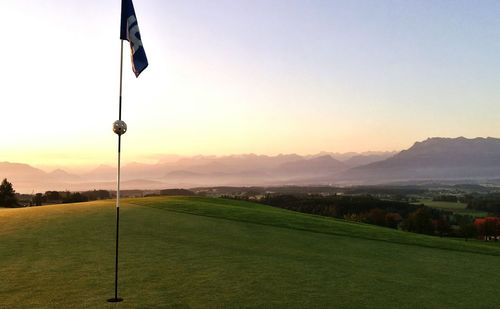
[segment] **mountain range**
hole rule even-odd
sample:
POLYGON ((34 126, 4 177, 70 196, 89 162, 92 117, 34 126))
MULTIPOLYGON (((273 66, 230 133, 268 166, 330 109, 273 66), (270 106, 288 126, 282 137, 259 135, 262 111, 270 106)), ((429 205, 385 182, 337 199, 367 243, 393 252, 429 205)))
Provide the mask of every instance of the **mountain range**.
MULTIPOLYGON (((283 154, 272 156, 251 154, 223 156, 203 156, 185 157, 169 155, 159 159, 155 165, 135 162, 122 166, 123 189, 160 189, 172 187, 190 187, 223 185, 232 186, 255 186, 325 184, 347 185, 358 184, 373 184, 414 181, 442 180, 462 182, 500 179, 500 138, 480 138, 468 139, 460 136, 459 138, 432 138, 416 143, 408 149, 398 152, 334 153, 324 152, 314 155, 303 156, 295 154, 283 154)), ((0 162, 0 178, 8 178, 14 185, 17 191, 30 193, 33 191, 42 192, 46 190, 66 190, 113 189, 116 181, 116 167, 101 165, 86 173, 72 174, 60 169, 48 172, 20 163, 0 162)))
POLYGON ((479 138, 469 139, 461 137, 458 138, 430 138, 422 142, 417 142, 410 148, 382 161, 356 167, 343 175, 343 179, 352 180, 361 180, 368 182, 404 181, 413 180, 474 180, 500 178, 500 139, 494 138, 479 138))

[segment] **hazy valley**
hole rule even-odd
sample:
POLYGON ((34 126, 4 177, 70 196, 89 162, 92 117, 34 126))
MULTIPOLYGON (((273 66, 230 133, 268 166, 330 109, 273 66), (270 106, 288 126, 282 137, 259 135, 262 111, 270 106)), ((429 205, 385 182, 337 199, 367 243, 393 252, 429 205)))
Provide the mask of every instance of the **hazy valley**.
MULTIPOLYGON (((430 138, 400 152, 333 153, 323 152, 315 155, 303 156, 295 154, 282 154, 273 156, 250 154, 222 156, 198 156, 188 157, 166 156, 154 164, 148 164, 136 162, 125 164, 122 169, 123 189, 157 189, 173 187, 192 187, 226 185, 236 186, 309 185, 342 185, 375 184, 401 182, 435 181, 468 182, 495 181, 500 178, 500 138, 479 138, 471 139, 461 138, 430 138)), ((0 162, 0 176, 13 182, 19 192, 29 193, 33 191, 56 190, 68 190, 111 189, 115 188, 116 170, 115 166, 101 165, 89 171, 76 174, 69 173, 62 169, 47 171, 22 163, 0 162)))

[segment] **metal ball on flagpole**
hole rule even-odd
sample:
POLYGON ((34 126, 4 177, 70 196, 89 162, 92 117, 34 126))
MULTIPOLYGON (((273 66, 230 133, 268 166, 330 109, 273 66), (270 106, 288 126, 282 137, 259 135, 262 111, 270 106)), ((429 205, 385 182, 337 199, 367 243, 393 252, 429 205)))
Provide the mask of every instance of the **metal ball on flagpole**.
POLYGON ((116 120, 113 124, 113 132, 117 134, 117 135, 121 135, 125 133, 127 130, 127 126, 125 122, 121 120, 116 120))

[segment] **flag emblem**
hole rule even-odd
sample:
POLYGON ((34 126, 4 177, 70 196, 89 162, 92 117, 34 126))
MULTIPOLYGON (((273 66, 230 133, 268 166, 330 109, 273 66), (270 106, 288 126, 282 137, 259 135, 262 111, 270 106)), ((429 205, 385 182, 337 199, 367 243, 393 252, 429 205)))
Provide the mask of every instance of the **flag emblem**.
POLYGON ((132 0, 122 0, 121 19, 120 40, 127 40, 130 44, 131 54, 132 68, 137 78, 143 70, 148 66, 148 62, 142 41, 132 0))

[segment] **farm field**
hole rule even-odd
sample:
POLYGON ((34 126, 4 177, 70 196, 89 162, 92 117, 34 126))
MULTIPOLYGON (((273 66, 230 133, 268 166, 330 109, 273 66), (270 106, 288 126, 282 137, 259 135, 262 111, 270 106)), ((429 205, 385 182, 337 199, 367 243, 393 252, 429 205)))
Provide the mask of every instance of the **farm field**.
POLYGON ((482 211, 467 209, 467 204, 458 202, 459 203, 452 202, 438 201, 434 201, 430 199, 423 199, 418 202, 418 204, 422 204, 429 207, 434 208, 450 211, 457 214, 474 216, 475 217, 483 217, 487 215, 487 213, 482 211))
POLYGON ((118 305, 105 303, 113 295, 115 210, 113 201, 105 201, 16 209, 0 209, 0 308, 87 308, 119 306, 125 308, 183 307, 190 308, 267 308, 493 308, 500 300, 495 288, 500 284, 500 277, 491 275, 500 272, 500 246, 490 243, 449 239, 413 234, 380 227, 297 213, 253 203, 211 198, 189 197, 152 197, 124 200, 121 210, 120 295, 126 300, 118 305))

